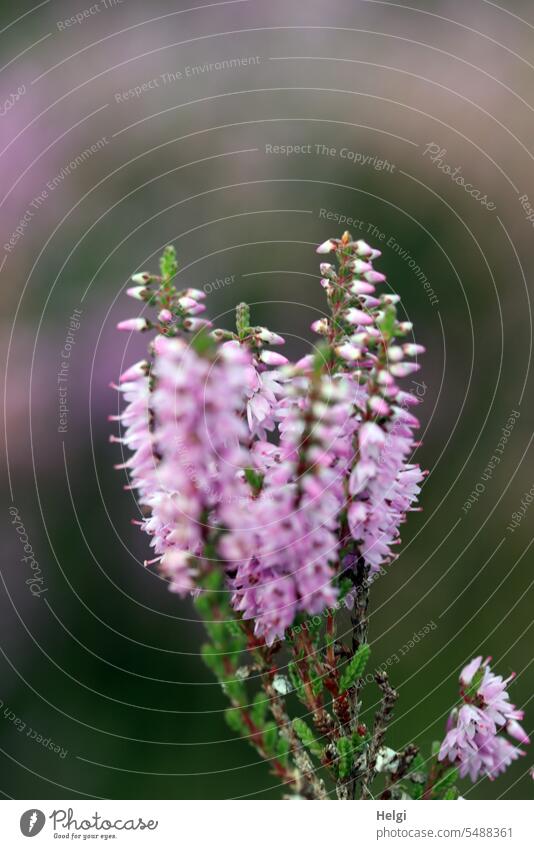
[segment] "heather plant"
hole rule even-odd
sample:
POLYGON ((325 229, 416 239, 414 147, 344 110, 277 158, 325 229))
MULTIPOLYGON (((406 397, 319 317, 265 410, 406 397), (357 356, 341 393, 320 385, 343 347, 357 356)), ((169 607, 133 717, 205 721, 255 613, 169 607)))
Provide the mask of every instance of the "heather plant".
POLYGON ((418 370, 423 347, 413 341, 413 325, 397 317, 398 295, 386 290, 386 277, 372 266, 381 253, 346 232, 321 244, 316 252, 332 260, 319 265, 328 311, 311 326, 320 339, 310 353, 293 363, 276 350, 285 340, 267 327, 254 326, 247 303, 237 305, 235 329, 214 328, 203 316, 205 294, 194 288, 178 289, 176 256, 172 246, 164 250, 159 274, 137 273, 127 294, 142 302, 141 315, 119 323, 120 330, 149 332, 148 357, 123 373, 117 387, 124 400, 116 419, 127 456, 121 466, 138 498, 141 528, 149 535, 154 554, 145 564, 156 567, 176 594, 191 597, 208 635, 200 654, 218 680, 230 705, 225 716, 231 729, 249 741, 279 779, 287 797, 310 799, 456 799, 459 778, 495 777, 523 753, 504 733, 523 745, 529 741, 519 722, 524 715, 509 702, 507 683, 479 656, 460 673, 460 705, 451 712, 444 741, 421 753, 414 743, 397 752, 385 740, 398 696, 385 670, 365 674, 369 658, 368 609, 371 586, 394 560, 401 525, 416 506, 425 472, 413 460, 418 422, 412 411, 420 401, 401 384, 418 370))

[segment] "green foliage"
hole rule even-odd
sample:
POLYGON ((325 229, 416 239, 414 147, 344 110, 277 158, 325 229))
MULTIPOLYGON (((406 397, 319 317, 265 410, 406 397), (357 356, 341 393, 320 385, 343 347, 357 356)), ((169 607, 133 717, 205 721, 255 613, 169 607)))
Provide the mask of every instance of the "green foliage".
POLYGON ((292 661, 288 665, 288 671, 291 682, 297 695, 300 700, 305 702, 306 700, 304 687, 300 677, 297 664, 292 661))
POLYGON ((244 721, 240 710, 236 708, 228 708, 225 712, 225 719, 228 725, 235 733, 246 734, 248 730, 245 722, 244 721))
POLYGON ((163 254, 160 259, 160 272, 165 281, 169 281, 176 275, 178 268, 176 253, 174 246, 170 245, 165 248, 163 254))
POLYGON ((448 788, 445 792, 442 797, 443 800, 454 800, 458 799, 459 793, 458 789, 455 786, 448 788))
POLYGON ((276 755, 279 734, 277 725, 273 722, 269 722, 264 726, 262 734, 264 747, 267 752, 272 755, 276 755))
POLYGON ((204 663, 214 672, 217 677, 220 677, 223 673, 224 667, 223 660, 220 654, 213 645, 206 643, 201 648, 201 653, 204 663))
POLYGON ((406 794, 410 799, 417 800, 421 800, 423 793, 423 784, 417 782, 410 781, 403 783, 399 786, 406 794))
POLYGON ((240 704, 246 704, 246 691, 243 682, 235 679, 236 678, 228 678, 220 682, 224 693, 232 702, 240 704))
POLYGON ((337 764, 338 770, 338 775, 340 779, 344 779, 348 777, 352 769, 354 758, 354 750, 352 740, 347 737, 342 737, 336 742, 336 746, 338 754, 338 760, 337 764))
POLYGON ((313 361, 313 371, 316 376, 320 375, 326 367, 332 363, 335 355, 330 346, 325 342, 319 344, 316 348, 313 361))
POLYGON ((269 700, 263 691, 258 691, 255 695, 250 712, 251 718, 256 726, 261 727, 265 724, 265 721, 269 711, 269 700))
POLYGON ((315 672, 314 670, 310 669, 310 679, 311 683, 312 691, 315 697, 319 696, 323 690, 324 678, 315 672))
POLYGON ((263 485, 264 475, 251 468, 248 468, 244 470, 246 480, 249 484, 255 493, 259 493, 261 490, 263 485))
POLYGON ((322 755, 322 746, 316 739, 314 734, 305 721, 299 718, 295 718, 292 723, 295 732, 305 747, 309 749, 311 753, 319 757, 322 755))
POLYGON ((367 644, 362 644, 351 659, 346 665, 340 678, 340 688, 343 693, 351 687, 355 685, 358 680, 364 673, 370 654, 370 646, 367 644))
POLYGON ((200 330, 191 337, 190 342, 191 348, 200 356, 206 356, 216 351, 216 342, 205 329, 200 330))
POLYGON ((434 784, 433 791, 435 796, 439 797, 453 788, 458 778, 458 771, 456 768, 452 767, 445 772, 434 784))
POLYGON ((377 321, 377 325, 381 332, 385 341, 389 341, 395 334, 396 324, 396 310, 393 305, 389 305, 384 309, 382 318, 377 321))
POLYGON ((439 741, 433 741, 431 747, 431 757, 433 758, 437 758, 439 751, 441 747, 441 742, 439 741))
POLYGON ((466 689, 466 695, 471 698, 475 696, 480 686, 485 673, 485 667, 481 666, 474 675, 472 681, 466 689))
POLYGON ((285 767, 289 761, 290 746, 289 742, 285 737, 280 734, 277 744, 276 749, 276 753, 278 758, 285 767))

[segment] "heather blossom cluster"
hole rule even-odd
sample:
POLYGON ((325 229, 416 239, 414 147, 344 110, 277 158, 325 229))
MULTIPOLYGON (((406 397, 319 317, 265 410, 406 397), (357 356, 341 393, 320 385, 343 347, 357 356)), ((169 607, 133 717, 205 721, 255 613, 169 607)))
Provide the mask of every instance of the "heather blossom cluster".
POLYGON ((285 785, 304 798, 327 798, 327 778, 318 774, 321 769, 334 780, 337 798, 369 798, 373 782, 382 777, 384 798, 456 798, 449 774, 494 776, 521 753, 500 734, 504 726, 512 737, 528 743, 518 721, 523 715, 509 704, 504 683, 478 658, 462 672, 464 705, 453 713, 437 760, 427 774, 415 745, 395 754, 383 744, 397 695, 384 672, 374 676, 383 698, 371 728, 361 720, 362 675, 368 658, 367 609, 371 581, 393 560, 407 512, 415 510, 424 474, 414 459, 418 421, 412 410, 420 402, 401 383, 418 370, 423 347, 412 340, 412 324, 397 317, 399 297, 387 287, 385 275, 373 267, 381 252, 347 234, 328 240, 316 250, 332 261, 320 263, 320 279, 329 309, 311 327, 319 338, 312 351, 291 362, 277 350, 285 340, 267 327, 253 325, 247 303, 237 305, 235 329, 216 328, 203 316, 205 294, 196 288, 177 286, 178 268, 173 247, 165 249, 158 274, 136 273, 127 294, 142 303, 141 315, 119 323, 119 330, 150 333, 147 358, 126 370, 115 387, 124 399, 117 416, 121 433, 111 439, 124 445, 127 487, 136 491, 141 517, 136 522, 149 537, 153 555, 148 560, 181 596, 192 595, 211 640, 203 649, 203 657, 219 679, 231 705, 226 719, 234 730, 248 737, 285 785), (352 642, 345 645, 334 615, 344 598, 351 613, 352 642), (286 697, 292 692, 307 708, 314 730, 301 718, 289 719, 286 697), (262 688, 252 701, 245 683, 254 669, 262 688), (243 654, 250 658, 250 666, 239 666, 243 654))
POLYGON ((524 718, 524 712, 510 702, 507 686, 514 678, 513 674, 506 679, 492 672, 489 665, 491 658, 484 660, 479 656, 471 661, 461 672, 460 678, 462 706, 453 710, 447 723, 447 733, 439 751, 439 760, 458 764, 460 777, 470 776, 473 782, 482 775, 494 779, 525 752, 507 739, 505 733, 522 744, 527 744, 531 741, 519 721, 524 718))

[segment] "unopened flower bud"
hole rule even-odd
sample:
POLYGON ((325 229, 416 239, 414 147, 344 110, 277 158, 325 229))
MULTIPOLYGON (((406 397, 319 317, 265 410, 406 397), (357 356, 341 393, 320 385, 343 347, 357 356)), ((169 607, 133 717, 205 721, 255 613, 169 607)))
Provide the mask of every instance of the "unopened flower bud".
MULTIPOLYGON (((357 274, 363 274, 372 271, 372 266, 371 264, 360 259, 356 259, 351 263, 351 267, 353 271, 357 274)), ((373 282, 372 280, 367 282, 373 282)))
POLYGON ((320 271, 321 275, 326 276, 331 275, 334 271, 334 267, 332 264, 328 263, 321 263, 320 266, 320 271))
POLYGON ((393 363, 395 362, 399 362, 403 359, 405 351, 399 346, 390 346, 387 351, 387 357, 389 361, 393 363))
POLYGON ((322 335, 327 335, 329 331, 329 323, 326 318, 322 318, 315 321, 311 324, 311 329, 315 332, 322 335))
POLYGON ((131 276, 131 281, 135 283, 140 285, 149 283, 152 279, 152 275, 148 272, 140 272, 131 276))
POLYGON ((288 359, 282 355, 276 352, 268 350, 263 350, 259 357, 261 361, 268 365, 275 366, 279 366, 284 365, 288 363, 288 359))
POLYGON ((333 240, 329 239, 321 244, 316 250, 316 253, 321 254, 327 254, 335 250, 337 246, 333 240))
POLYGON ((374 394, 369 400, 369 406, 371 410, 375 413, 380 416, 387 416, 391 411, 389 406, 384 399, 374 394))
POLYGON ((355 242, 354 245, 355 252, 361 257, 368 257, 372 254, 373 250, 365 241, 360 239, 355 242))
POLYGON ((366 281, 373 284, 385 282, 386 277, 383 273, 375 271, 376 270, 372 269, 367 271, 363 275, 366 281))
POLYGON ((373 317, 366 313, 361 310, 354 308, 350 308, 344 313, 344 317, 347 322, 353 325, 369 325, 373 323, 373 317))
POLYGON ((362 350, 355 345, 349 343, 345 343, 335 348, 336 354, 343 359, 349 362, 354 361, 360 358, 362 354, 362 350))
POLYGON ((138 331, 138 332, 146 330, 150 326, 146 319, 142 318, 133 318, 126 320, 122 321, 117 324, 117 329, 127 331, 138 331))
POLYGON ((120 375, 119 382, 121 383, 126 382, 137 379, 142 376, 147 374, 149 366, 147 360, 141 360, 136 363, 130 367, 124 372, 120 375))
POLYGON ((178 298, 178 304, 183 310, 188 311, 192 308, 197 307, 197 301, 192 298, 185 296, 178 298))
POLYGON ((173 315, 171 311, 167 309, 163 309, 159 312, 158 316, 158 320, 164 323, 168 323, 172 321, 173 317, 173 315))
POLYGON ((411 374, 419 370, 420 366, 416 363, 402 362, 404 363, 400 363, 394 364, 390 367, 390 371, 394 376, 399 378, 406 377, 411 374))
POLYGON ((362 295, 373 294, 375 291, 375 287, 371 283, 364 281, 360 280, 356 280, 350 285, 350 290, 351 294, 356 295, 362 295))
POLYGON ((421 345, 413 343, 405 343, 402 347, 405 354, 409 356, 416 356, 425 353, 425 347, 421 345))
POLYGON ((191 298, 195 300, 203 300, 207 297, 204 292, 196 288, 188 288, 184 293, 185 296, 191 298))
POLYGON ((380 300, 374 297, 370 296, 361 296, 361 302, 367 310, 373 308, 380 306, 380 300))
POLYGON ((131 297, 138 300, 146 300, 151 294, 149 290, 144 286, 134 286, 136 287, 131 287, 126 290, 126 294, 131 297))
POLYGON ((204 328, 208 328, 212 327, 212 322, 205 319, 195 318, 186 318, 183 323, 183 328, 189 331, 195 332, 204 328))
POLYGON ((400 322, 398 325, 398 329, 401 333, 406 334, 410 332, 413 328, 413 324, 410 322, 406 321, 404 322, 400 322))
POLYGON ((279 335, 271 331, 264 327, 256 327, 255 330, 255 337, 260 340, 269 344, 278 345, 285 344, 285 339, 279 335))

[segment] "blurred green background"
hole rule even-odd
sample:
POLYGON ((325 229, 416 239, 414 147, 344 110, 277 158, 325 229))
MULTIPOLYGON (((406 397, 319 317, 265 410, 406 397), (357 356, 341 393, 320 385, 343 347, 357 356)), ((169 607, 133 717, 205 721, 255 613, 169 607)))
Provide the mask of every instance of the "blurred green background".
MULTIPOLYGON (((137 509, 122 472, 112 470, 120 452, 107 441, 118 399, 108 384, 141 355, 145 341, 115 332, 116 321, 137 314, 124 293, 131 272, 155 267, 163 245, 176 244, 184 284, 206 289, 209 315, 230 327, 233 307, 241 298, 253 303, 253 319, 285 335, 290 356, 303 354, 313 335, 308 327, 324 308, 314 245, 345 230, 340 217, 356 219, 350 230, 384 251, 379 262, 427 354, 418 377, 423 439, 417 458, 427 469, 421 512, 410 515, 400 556, 372 591, 371 635, 376 665, 399 653, 414 632, 433 622, 437 626, 391 668, 400 696, 389 744, 396 747, 415 739, 424 747, 442 737, 446 715, 456 697, 458 670, 474 654, 492 654, 499 673, 518 672, 512 699, 527 711, 526 729, 534 728, 530 512, 513 533, 506 528, 532 484, 531 313, 532 228, 527 204, 534 203, 532 61, 534 16, 528 2, 414 3, 284 0, 197 4, 101 0, 92 6, 51 1, 39 5, 0 3, 2 196, 0 201, 3 359, 6 364, 4 530, 0 601, 0 792, 12 798, 279 798, 280 790, 267 768, 224 724, 225 701, 198 655, 203 636, 192 605, 168 593, 164 582, 143 566, 148 542, 131 523, 137 509), (43 594, 34 597, 26 581, 31 574, 8 508, 16 506, 41 570, 43 594), (58 378, 73 310, 81 311, 68 359, 66 427, 60 432, 58 378), (513 412, 519 413, 494 472, 482 478, 513 412), (478 500, 465 507, 478 484, 478 500)), ((494 783, 462 784, 466 798, 532 798, 531 753, 494 783)))

